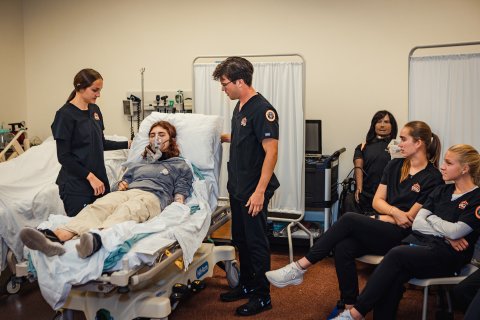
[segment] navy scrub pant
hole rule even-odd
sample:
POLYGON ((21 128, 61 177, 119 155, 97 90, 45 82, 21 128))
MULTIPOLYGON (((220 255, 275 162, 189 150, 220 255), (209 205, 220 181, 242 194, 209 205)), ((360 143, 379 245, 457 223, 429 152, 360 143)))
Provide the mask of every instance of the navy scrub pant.
POLYGON ((364 316, 373 309, 373 318, 382 320, 385 319, 395 319, 398 306, 403 294, 405 283, 412 278, 416 278, 421 279, 453 276, 461 265, 462 257, 446 244, 441 246, 418 246, 400 245, 390 250, 372 274, 354 307, 364 316))
POLYGON ((98 198, 92 194, 81 194, 75 193, 64 185, 59 185, 59 194, 64 206, 65 211, 68 217, 72 217, 76 216, 84 207, 94 202, 98 198))
POLYGON ((378 220, 375 220, 369 217, 354 213, 346 213, 321 236, 307 254, 306 258, 313 264, 321 260, 328 255, 334 248, 335 256, 335 266, 341 294, 341 299, 347 304, 355 304, 359 293, 358 279, 355 262, 355 258, 359 257, 366 254, 385 255, 390 249, 400 244, 402 240, 409 234, 410 229, 404 229, 396 225, 378 220))
POLYGON ((240 261, 240 283, 250 289, 254 289, 253 294, 259 297, 269 297, 270 293, 270 285, 264 273, 270 270, 270 249, 267 234, 267 219, 268 213, 267 208, 271 196, 265 195, 265 199, 263 209, 253 218, 248 212, 248 207, 245 206, 247 202, 241 201, 230 195, 230 203, 232 214, 232 237, 233 243, 238 249, 240 261))

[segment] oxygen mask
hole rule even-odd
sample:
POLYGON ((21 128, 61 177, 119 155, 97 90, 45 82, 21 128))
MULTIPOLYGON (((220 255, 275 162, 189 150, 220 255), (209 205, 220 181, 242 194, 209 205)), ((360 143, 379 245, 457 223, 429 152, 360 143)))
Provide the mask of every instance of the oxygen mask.
POLYGON ((161 149, 162 143, 162 139, 158 133, 157 132, 153 138, 153 142, 151 146, 154 151, 159 150, 161 149))
POLYGON ((146 158, 147 162, 152 163, 156 161, 161 158, 162 154, 161 148, 162 146, 162 139, 158 133, 156 133, 152 140, 150 142, 149 146, 147 146, 146 151, 146 158))

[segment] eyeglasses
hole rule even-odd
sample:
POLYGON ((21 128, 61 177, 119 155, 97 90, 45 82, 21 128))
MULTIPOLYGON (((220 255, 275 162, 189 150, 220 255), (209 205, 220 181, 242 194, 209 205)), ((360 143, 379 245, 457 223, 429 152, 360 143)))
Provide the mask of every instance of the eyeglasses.
POLYGON ((223 85, 221 86, 225 88, 227 85, 235 81, 230 81, 226 83, 224 83, 220 82, 220 84, 223 85))

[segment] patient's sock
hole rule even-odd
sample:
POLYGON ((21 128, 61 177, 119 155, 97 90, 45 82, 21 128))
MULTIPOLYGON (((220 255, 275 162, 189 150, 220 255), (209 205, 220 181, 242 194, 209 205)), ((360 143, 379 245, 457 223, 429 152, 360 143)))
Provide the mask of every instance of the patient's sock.
POLYGON ((44 253, 45 255, 50 256, 61 255, 65 253, 65 249, 58 238, 54 234, 51 230, 45 229, 47 230, 38 230, 33 228, 25 227, 20 232, 20 238, 25 245, 29 248, 33 250, 37 250, 44 253), (55 242, 50 240, 51 237, 55 242), (52 238, 52 234, 56 239, 52 238), (44 233, 48 233, 48 237, 46 234, 44 233), (45 232, 48 230, 50 232, 45 232))
POLYGON ((85 233, 80 236, 80 240, 78 244, 76 246, 77 252, 79 256, 80 257, 84 259, 89 257, 98 251, 99 251, 102 246, 102 243, 100 235, 96 233, 85 233))

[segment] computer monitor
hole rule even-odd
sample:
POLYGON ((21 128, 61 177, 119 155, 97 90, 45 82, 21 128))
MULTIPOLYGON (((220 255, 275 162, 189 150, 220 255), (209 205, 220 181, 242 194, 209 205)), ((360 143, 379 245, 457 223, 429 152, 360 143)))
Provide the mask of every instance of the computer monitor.
POLYGON ((322 155, 322 141, 321 124, 321 120, 306 120, 305 129, 305 154, 310 155, 322 155))

